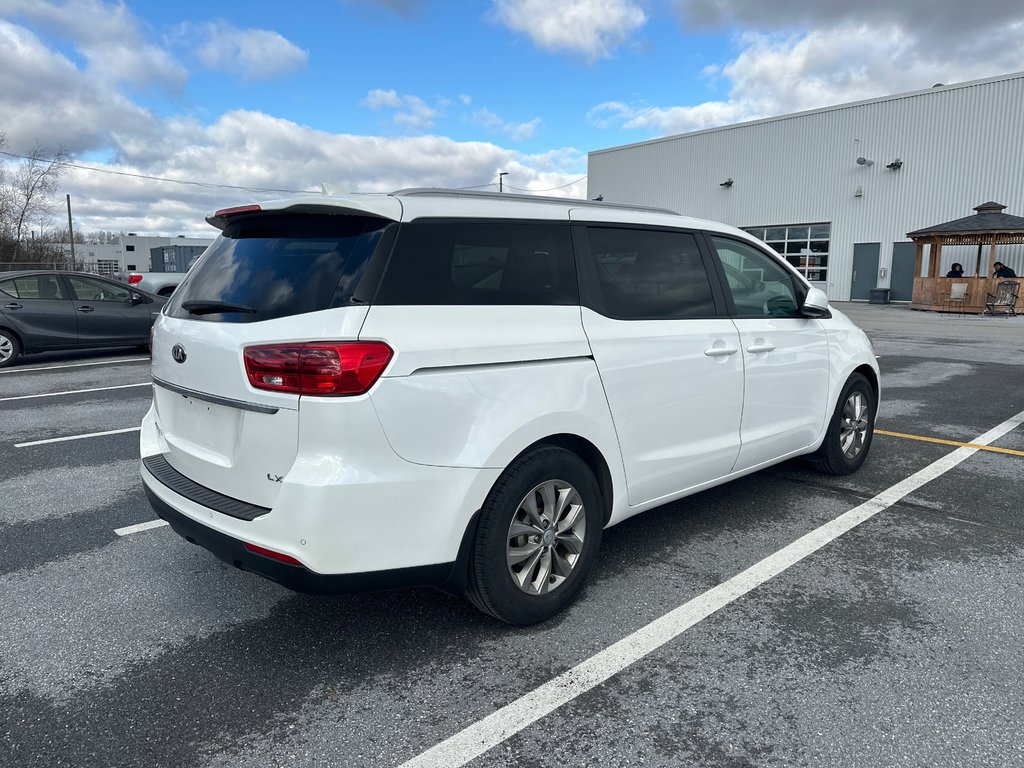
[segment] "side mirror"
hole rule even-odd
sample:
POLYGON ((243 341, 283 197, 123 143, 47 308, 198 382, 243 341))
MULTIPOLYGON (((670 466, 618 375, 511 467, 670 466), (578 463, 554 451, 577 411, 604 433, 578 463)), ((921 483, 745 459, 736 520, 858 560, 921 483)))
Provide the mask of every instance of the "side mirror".
POLYGON ((146 299, 140 294, 133 292, 130 299, 129 303, 134 306, 142 303, 146 303, 146 299))
POLYGON ((801 313, 804 317, 815 318, 825 317, 829 314, 828 299, 825 293, 818 288, 810 287, 801 306, 801 313))

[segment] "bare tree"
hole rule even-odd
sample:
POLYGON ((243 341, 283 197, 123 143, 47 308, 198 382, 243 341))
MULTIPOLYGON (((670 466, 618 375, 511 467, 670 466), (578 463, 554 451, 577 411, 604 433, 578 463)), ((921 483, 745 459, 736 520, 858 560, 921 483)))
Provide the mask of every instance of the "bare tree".
MULTIPOLYGON (((46 151, 37 144, 21 162, 12 168, 0 161, 0 262, 39 262, 62 263, 68 259, 53 230, 53 219, 59 203, 58 185, 69 156, 62 146, 53 157, 48 157, 46 151), (32 229, 33 224, 38 227, 38 233, 32 229)), ((5 136, 0 133, 0 150, 6 146, 5 136)))

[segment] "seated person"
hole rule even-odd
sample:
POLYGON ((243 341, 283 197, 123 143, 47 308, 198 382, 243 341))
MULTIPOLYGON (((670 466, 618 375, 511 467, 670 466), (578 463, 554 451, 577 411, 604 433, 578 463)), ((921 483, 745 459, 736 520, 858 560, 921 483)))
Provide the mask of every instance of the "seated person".
POLYGON ((964 277, 964 272, 962 264, 958 263, 952 263, 950 270, 944 275, 948 278, 960 278, 964 277))
POLYGON ((1012 268, 1006 266, 1000 262, 995 262, 994 265, 995 271, 992 277, 1001 278, 1013 278, 1018 277, 1012 268))

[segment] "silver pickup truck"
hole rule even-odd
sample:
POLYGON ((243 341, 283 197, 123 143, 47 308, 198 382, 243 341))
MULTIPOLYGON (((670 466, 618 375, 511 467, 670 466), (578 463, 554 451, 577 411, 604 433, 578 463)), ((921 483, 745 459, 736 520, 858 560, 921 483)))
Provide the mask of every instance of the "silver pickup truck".
POLYGON ((133 287, 146 292, 162 296, 169 296, 183 279, 187 273, 198 260, 198 255, 190 259, 185 272, 148 272, 132 271, 115 273, 116 279, 133 287))

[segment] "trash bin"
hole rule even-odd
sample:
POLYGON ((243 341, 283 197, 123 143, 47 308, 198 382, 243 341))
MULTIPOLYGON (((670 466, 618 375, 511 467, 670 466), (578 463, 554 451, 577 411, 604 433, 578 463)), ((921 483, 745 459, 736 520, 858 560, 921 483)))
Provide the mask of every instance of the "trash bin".
POLYGON ((889 302, 890 289, 886 288, 880 288, 878 289, 871 289, 869 293, 869 304, 888 304, 889 302))

